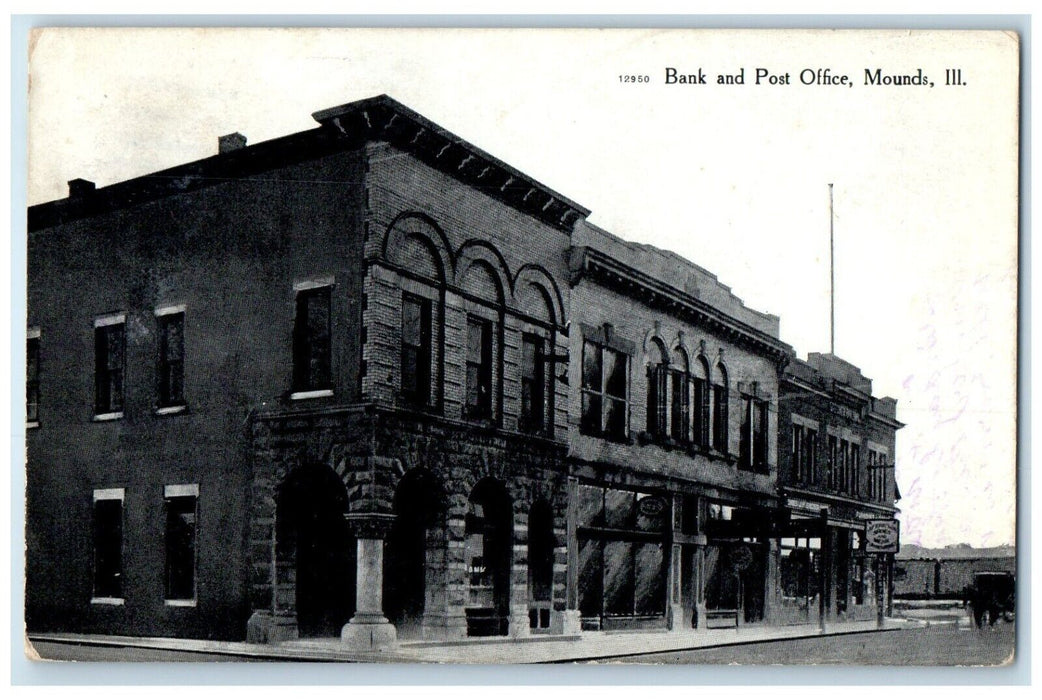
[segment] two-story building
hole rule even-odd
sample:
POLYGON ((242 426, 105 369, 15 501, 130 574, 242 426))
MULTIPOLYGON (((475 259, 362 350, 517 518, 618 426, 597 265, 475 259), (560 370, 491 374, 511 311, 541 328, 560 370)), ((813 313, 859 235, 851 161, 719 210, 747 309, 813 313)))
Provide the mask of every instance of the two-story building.
POLYGON ((361 646, 386 647, 398 633, 439 638, 561 630, 564 606, 567 396, 550 359, 566 348, 569 305, 567 256, 572 228, 586 210, 388 98, 379 97, 320 112, 316 129, 250 146, 238 134, 222 138, 217 156, 102 188, 74 180, 69 198, 32 207, 29 214, 28 622, 30 629, 75 629, 124 634, 210 636, 272 641, 302 635, 359 637, 361 646))
POLYGON ((779 487, 787 517, 781 553, 780 621, 811 621, 823 615, 828 619, 871 619, 877 615, 877 599, 888 606, 893 596, 893 578, 885 556, 866 552, 866 522, 895 518, 899 496, 895 475, 896 431, 904 425, 896 419, 896 399, 873 397, 871 382, 857 367, 832 354, 810 353, 806 361, 793 358, 782 373, 778 420, 779 487))
POLYGON ((30 207, 28 253, 26 618, 29 629, 277 641, 303 636, 334 637, 363 650, 390 648, 398 640, 578 633, 582 629, 707 627, 715 617, 743 623, 784 617, 788 526, 795 514, 830 507, 830 526, 856 531, 862 511, 838 490, 856 482, 883 495, 867 509, 886 513, 894 482, 886 466, 804 480, 789 467, 788 439, 795 425, 817 425, 822 465, 834 433, 838 456, 857 441, 866 464, 893 464, 894 406, 828 363, 789 365, 793 350, 778 338, 778 318, 749 309, 710 273, 671 253, 621 240, 585 221, 589 211, 384 95, 318 112, 314 129, 249 146, 239 133, 219 138, 217 155, 101 188, 74 179, 67 198, 30 207), (826 403, 786 403, 797 384, 826 403), (859 420, 831 417, 846 400, 859 420))
POLYGON ((583 221, 575 229, 570 259, 571 291, 569 450, 570 471, 569 596, 575 596, 584 629, 661 626, 706 628, 714 616, 736 623, 761 621, 770 615, 777 578, 777 540, 768 529, 778 513, 776 434, 779 371, 793 351, 778 338, 779 318, 749 309, 709 272, 670 252, 622 240, 583 221))

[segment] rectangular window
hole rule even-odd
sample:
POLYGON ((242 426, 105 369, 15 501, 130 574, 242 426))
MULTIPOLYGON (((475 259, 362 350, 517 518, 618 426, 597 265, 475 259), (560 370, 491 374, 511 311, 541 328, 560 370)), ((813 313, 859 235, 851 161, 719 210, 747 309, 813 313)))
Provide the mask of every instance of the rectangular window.
POLYGON ((93 511, 92 518, 94 561, 93 603, 121 604, 123 598, 122 575, 123 517, 124 489, 120 488, 94 490, 93 498, 93 511))
POLYGON ((838 482, 839 457, 838 452, 838 440, 834 435, 828 435, 828 466, 827 485, 829 489, 835 489, 838 482))
POLYGON ((542 432, 545 428, 545 383, 544 338, 531 334, 524 334, 522 340, 521 377, 521 414, 519 418, 519 429, 526 432, 542 432))
POLYGON ((713 448, 722 453, 728 453, 728 391, 725 386, 715 385, 713 389, 713 448))
POLYGON ((861 471, 860 460, 860 445, 851 443, 851 477, 850 492, 855 495, 859 495, 861 490, 860 487, 860 475, 861 471))
POLYGON ((628 435, 628 356, 621 352, 584 340, 583 353, 581 431, 586 434, 602 436, 617 440, 624 440, 628 435))
POLYGON ((183 604, 196 599, 196 546, 198 485, 167 485, 164 490, 164 502, 166 518, 165 531, 165 548, 166 552, 165 573, 165 598, 168 604, 183 604))
POLYGON ((670 372, 671 384, 671 414, 670 421, 672 439, 681 444, 686 444, 689 440, 688 434, 689 416, 689 403, 688 378, 686 372, 674 370, 670 372))
POLYGON ((467 324, 466 398, 466 414, 468 418, 487 419, 492 418, 492 323, 488 320, 470 317, 467 324))
POLYGON ((120 314, 95 320, 95 417, 103 419, 121 417, 124 406, 125 356, 125 315, 120 314))
POLYGON ((808 479, 805 471, 804 452, 806 448, 805 437, 805 429, 802 425, 792 425, 792 440, 790 458, 791 479, 797 483, 805 483, 808 479))
POLYGON ((298 289, 296 296, 296 311, 293 338, 293 389, 294 393, 305 392, 327 391, 332 389, 331 366, 331 286, 321 286, 298 289))
POLYGON ((39 424, 40 384, 39 378, 40 358, 40 329, 30 329, 27 334, 26 357, 26 422, 29 427, 33 427, 39 424))
POLYGON ((818 483, 819 479, 817 457, 817 431, 807 428, 805 435, 804 466, 804 471, 805 477, 808 483, 818 483))
POLYGON ((755 401, 752 408, 753 414, 752 435, 753 465, 757 468, 766 471, 768 466, 767 453, 767 429, 768 401, 755 401))
POLYGON ((754 399, 743 397, 741 402, 742 410, 742 417, 739 444, 739 466, 750 470, 754 465, 750 439, 753 429, 753 411, 754 399))
POLYGON ((401 353, 401 395, 406 403, 415 407, 425 408, 429 405, 431 383, 430 379, 431 361, 430 348, 431 326, 431 308, 429 300, 406 294, 403 298, 402 312, 401 353))
POLYGON ((183 311, 175 311, 170 313, 162 313, 158 315, 159 356, 158 361, 158 404, 160 408, 180 407, 185 405, 184 384, 184 329, 185 315, 183 311))

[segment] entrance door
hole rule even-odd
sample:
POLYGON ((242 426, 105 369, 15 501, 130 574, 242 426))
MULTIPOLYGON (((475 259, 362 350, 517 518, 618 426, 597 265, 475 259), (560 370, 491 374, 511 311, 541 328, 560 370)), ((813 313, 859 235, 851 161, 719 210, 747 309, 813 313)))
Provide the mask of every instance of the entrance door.
POLYGON ((336 637, 354 612, 355 600, 355 542, 347 528, 343 516, 346 509, 346 495, 342 482, 331 470, 323 466, 297 468, 288 478, 280 490, 276 505, 276 544, 277 568, 295 573, 282 587, 294 600, 299 635, 303 637, 336 637))
POLYGON ((513 543, 513 523, 512 500, 501 483, 492 479, 484 479, 472 490, 466 522, 465 560, 467 565, 468 596, 466 610, 468 636, 490 636, 507 634, 509 621, 510 583, 513 543))
POLYGON ((425 470, 414 469, 403 477, 396 491, 394 502, 395 520, 386 542, 384 588, 384 611, 391 622, 395 624, 400 639, 417 638, 421 635, 421 627, 426 606, 427 580, 431 568, 429 560, 432 554, 428 545, 431 540, 440 543, 444 519, 444 501, 440 484, 435 477, 425 470))

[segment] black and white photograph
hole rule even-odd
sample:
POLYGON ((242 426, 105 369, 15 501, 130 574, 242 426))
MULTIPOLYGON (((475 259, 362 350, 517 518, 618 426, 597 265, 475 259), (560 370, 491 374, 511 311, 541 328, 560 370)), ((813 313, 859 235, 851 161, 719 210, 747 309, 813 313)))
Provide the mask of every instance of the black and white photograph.
POLYGON ((24 653, 36 664, 48 661, 818 666, 1005 667, 1018 656, 1017 457, 1018 222, 1021 40, 1016 31, 808 29, 88 28, 33 28, 28 63, 24 476, 15 473, 15 504, 24 492, 24 653))

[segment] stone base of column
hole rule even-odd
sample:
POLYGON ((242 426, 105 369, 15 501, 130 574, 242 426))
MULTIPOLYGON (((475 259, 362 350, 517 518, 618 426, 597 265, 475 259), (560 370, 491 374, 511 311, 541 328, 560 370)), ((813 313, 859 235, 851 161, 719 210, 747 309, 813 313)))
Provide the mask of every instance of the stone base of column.
POLYGON ((266 610, 260 610, 254 612, 248 620, 246 642, 260 644, 276 644, 280 642, 299 638, 299 634, 296 616, 292 614, 274 614, 266 610))
POLYGON ((526 608, 522 611, 512 610, 509 617, 508 628, 508 636, 511 638, 525 638, 531 635, 530 619, 526 608))
POLYGON ((581 616, 579 610, 570 610, 566 609, 561 613, 562 617, 562 634, 567 635, 577 635, 581 634, 581 616))
POLYGON ((341 630, 341 641, 344 646, 355 651, 368 651, 372 652, 391 651, 397 647, 397 634, 395 626, 380 614, 361 613, 355 615, 341 630))
POLYGON ((695 607, 696 630, 700 632, 708 632, 707 614, 707 608, 703 605, 695 607))

